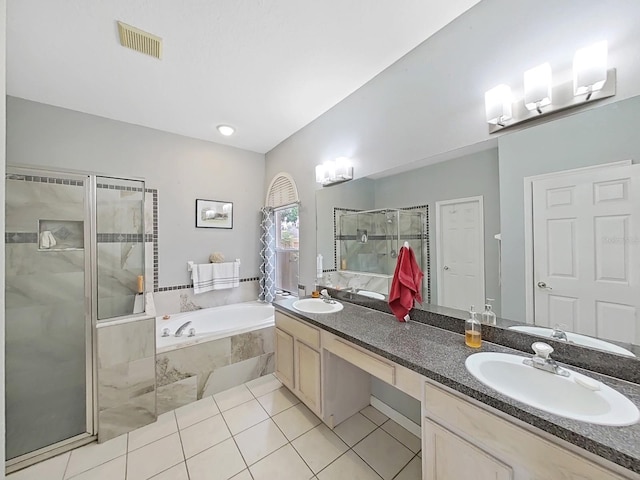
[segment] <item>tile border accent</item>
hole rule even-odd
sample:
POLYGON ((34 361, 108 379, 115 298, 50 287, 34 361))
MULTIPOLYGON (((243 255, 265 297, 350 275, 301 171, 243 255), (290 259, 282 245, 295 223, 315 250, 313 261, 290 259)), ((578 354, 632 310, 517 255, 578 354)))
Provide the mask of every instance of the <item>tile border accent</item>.
POLYGON ((5 244, 38 244, 38 232, 5 232, 5 244))
POLYGON ((75 180, 62 178, 41 176, 28 175, 24 175, 8 173, 4 175, 6 180, 13 180, 29 182, 54 184, 74 186, 84 186, 84 180, 75 180))
MULTIPOLYGON (((190 284, 186 284, 184 285, 178 285, 162 287, 155 288, 153 292, 160 292, 177 290, 188 289, 192 289, 194 285, 190 284)), ((242 278, 238 280, 240 283, 256 281, 259 281, 259 277, 257 276, 255 277, 242 278)))

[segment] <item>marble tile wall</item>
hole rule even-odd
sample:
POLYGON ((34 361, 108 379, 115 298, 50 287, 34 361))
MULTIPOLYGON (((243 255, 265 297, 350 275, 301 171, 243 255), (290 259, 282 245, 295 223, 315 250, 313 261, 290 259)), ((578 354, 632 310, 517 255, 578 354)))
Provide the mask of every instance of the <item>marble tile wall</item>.
POLYGON ((97 382, 98 404, 98 441, 102 442, 156 421, 157 416, 156 407, 156 391, 155 318, 144 319, 122 324, 97 326, 97 358, 98 363, 97 382))
POLYGON ((325 286, 339 289, 354 288, 367 290, 382 293, 388 296, 392 276, 386 275, 375 275, 357 272, 339 271, 324 273, 321 283, 325 286))
POLYGON ((274 327, 269 327, 158 354, 156 360, 158 415, 213 394, 241 384, 274 371, 274 327))

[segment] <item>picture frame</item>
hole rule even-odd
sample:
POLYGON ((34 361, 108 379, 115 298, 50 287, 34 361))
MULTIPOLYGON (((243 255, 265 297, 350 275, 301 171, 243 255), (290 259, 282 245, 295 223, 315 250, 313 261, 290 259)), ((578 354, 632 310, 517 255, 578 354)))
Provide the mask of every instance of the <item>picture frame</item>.
POLYGON ((196 199, 195 212, 195 224, 196 228, 208 228, 233 229, 233 202, 202 199, 196 199))

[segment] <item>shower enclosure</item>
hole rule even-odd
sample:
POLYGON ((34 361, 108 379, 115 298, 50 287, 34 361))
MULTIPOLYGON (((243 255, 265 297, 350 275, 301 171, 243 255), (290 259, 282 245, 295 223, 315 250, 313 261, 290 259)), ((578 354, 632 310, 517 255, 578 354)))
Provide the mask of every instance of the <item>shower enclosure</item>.
POLYGON ((17 468, 93 440, 96 434, 95 376, 95 325, 99 321, 143 312, 144 272, 144 182, 76 173, 65 173, 8 167, 6 177, 5 291, 6 345, 6 447, 7 468, 17 468))
POLYGON ((404 242, 408 242, 413 250, 419 265, 423 265, 423 214, 417 211, 409 211, 398 209, 381 209, 346 213, 340 217, 339 251, 338 268, 344 270, 374 274, 393 275, 396 265, 398 253, 404 242))

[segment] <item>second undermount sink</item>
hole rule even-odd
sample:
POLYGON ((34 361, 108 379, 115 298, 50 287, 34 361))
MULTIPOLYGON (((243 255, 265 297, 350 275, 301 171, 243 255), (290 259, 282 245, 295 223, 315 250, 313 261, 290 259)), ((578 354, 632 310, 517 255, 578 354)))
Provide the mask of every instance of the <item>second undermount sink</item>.
POLYGON ((490 352, 481 352, 469 356, 465 363, 467 370, 482 383, 509 397, 533 407, 559 416, 600 425, 623 426, 635 424, 640 420, 640 412, 633 402, 617 391, 591 378, 570 370, 567 377, 537 369, 523 363, 524 357, 509 354, 490 352))
POLYGON ((339 302, 329 303, 320 298, 308 298, 295 301, 292 306, 301 312, 318 314, 325 313, 332 313, 337 312, 343 309, 343 305, 339 302))
MULTIPOLYGON (((568 341, 578 345, 590 347, 604 351, 618 354, 626 356, 635 357, 633 353, 626 349, 612 343, 585 335, 565 331, 568 341)), ((521 325, 523 326, 513 326, 508 328, 513 330, 545 337, 551 338, 554 330, 550 328, 533 326, 521 325)))

